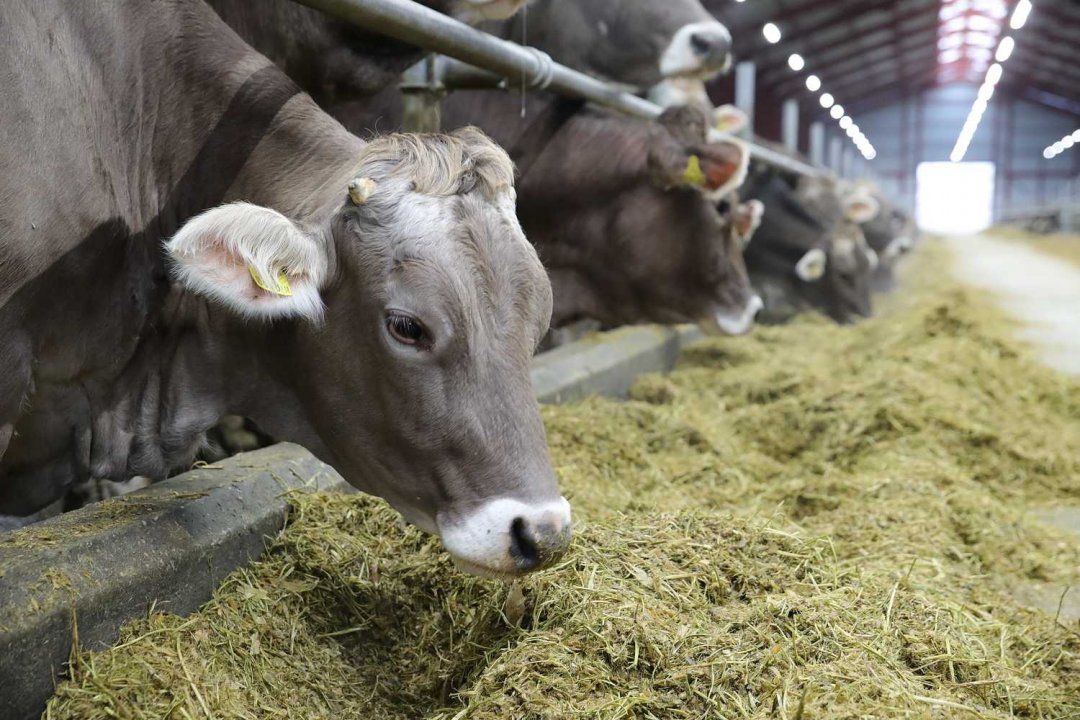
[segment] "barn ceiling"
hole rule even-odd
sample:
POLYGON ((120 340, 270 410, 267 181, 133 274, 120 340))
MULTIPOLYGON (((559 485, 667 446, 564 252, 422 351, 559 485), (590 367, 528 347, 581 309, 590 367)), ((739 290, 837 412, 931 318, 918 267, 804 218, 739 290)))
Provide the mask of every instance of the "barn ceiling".
POLYGON ((822 80, 822 90, 830 93, 855 113, 940 84, 963 82, 977 86, 984 81, 987 62, 974 47, 962 46, 959 52, 944 53, 950 45, 949 11, 942 12, 944 4, 961 4, 961 12, 983 12, 997 24, 984 37, 971 40, 996 43, 1004 35, 1013 35, 1017 46, 1006 64, 1000 88, 1035 101, 1080 114, 1080 0, 1035 0, 1027 23, 1020 30, 1010 31, 1009 19, 1019 0, 875 0, 704 0, 705 6, 731 29, 737 58, 756 61, 759 89, 779 98, 813 96, 804 83, 811 73, 822 80), (771 21, 781 30, 781 41, 770 45, 761 29, 771 21), (805 58, 805 68, 797 72, 788 67, 788 57, 794 52, 805 58))

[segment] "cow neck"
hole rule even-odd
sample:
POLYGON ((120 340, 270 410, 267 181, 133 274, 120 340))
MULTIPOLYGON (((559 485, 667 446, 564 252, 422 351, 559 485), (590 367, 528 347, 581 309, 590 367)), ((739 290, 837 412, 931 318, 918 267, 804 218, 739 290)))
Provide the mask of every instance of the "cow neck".
MULTIPOLYGON (((222 202, 241 200, 272 208, 296 221, 323 228, 347 196, 347 185, 358 170, 363 142, 327 115, 272 65, 250 74, 229 106, 245 118, 232 121, 227 110, 213 134, 220 137, 202 146, 212 168, 223 152, 234 166, 228 174, 232 184, 217 197, 204 196, 198 204, 207 208, 222 202), (259 140, 247 149, 225 143, 238 125, 246 125, 259 140), (235 165, 242 153, 242 164, 235 165)), ((250 416, 274 433, 287 427, 289 439, 302 443, 324 458, 328 456, 304 412, 302 402, 289 378, 295 371, 293 350, 297 345, 296 323, 284 321, 270 324, 248 321, 174 286, 180 296, 167 303, 165 326, 194 328, 194 332, 173 339, 174 355, 167 363, 172 374, 162 378, 164 387, 175 387, 199 396, 220 398, 206 419, 215 423, 220 415, 228 413, 250 416), (193 365, 201 369, 197 376, 185 370, 193 365)), ((334 266, 335 247, 328 241, 329 262, 334 266)), ((200 183, 189 179, 184 184, 189 190, 200 183)), ((171 415, 163 408, 161 418, 171 415)))
MULTIPOLYGON (((348 183, 358 170, 363 143, 321 110, 273 65, 256 69, 243 81, 181 181, 170 195, 167 207, 181 222, 197 212, 226 202, 242 200, 271 208, 311 227, 325 227, 347 196, 348 183)), ((174 285, 163 309, 162 326, 176 328, 166 346, 171 356, 163 359, 162 388, 217 399, 198 429, 209 428, 224 413, 281 418, 291 428, 290 437, 319 452, 321 443, 302 414, 303 405, 286 378, 296 369, 291 366, 292 350, 296 345, 296 323, 284 321, 270 324, 245 320, 174 285), (189 367, 199 367, 199 373, 188 372, 189 367)), ((170 435, 168 408, 161 408, 162 436, 170 435)), ((335 249, 330 241, 327 250, 333 267, 335 249)))
POLYGON ((192 143, 197 149, 178 176, 171 153, 165 153, 165 166, 157 170, 159 213, 144 229, 168 238, 189 218, 224 202, 241 200, 270 207, 294 219, 310 221, 344 198, 350 171, 356 166, 363 143, 326 114, 280 70, 245 46, 238 57, 230 57, 231 69, 224 74, 212 67, 184 67, 177 83, 189 89, 185 95, 195 98, 188 117, 177 130, 181 135, 192 133, 192 143))
MULTIPOLYGON (((148 419, 129 429, 140 435, 142 446, 157 448, 151 467, 133 467, 134 458, 114 458, 131 473, 158 476, 188 461, 203 434, 225 414, 243 414, 260 420, 273 418, 267 429, 275 432, 277 424, 289 428, 289 437, 325 457, 321 442, 302 412, 303 405, 288 381, 295 344, 295 322, 265 323, 247 321, 171 283, 156 318, 160 334, 150 333, 135 358, 121 384, 141 388, 128 416, 148 419), (198 404, 187 403, 186 398, 198 398, 198 404)), ((141 234, 158 238, 168 237, 193 215, 226 202, 243 200, 268 207, 309 226, 324 226, 347 195, 348 182, 356 171, 363 143, 326 115, 274 66, 263 66, 249 73, 236 90, 178 182, 170 190, 159 215, 150 222, 141 234)), ((333 265, 334 247, 327 244, 333 265)), ((119 477, 125 474, 121 466, 115 466, 119 477)))
POLYGON ((204 432, 233 407, 242 410, 257 389, 265 402, 289 408, 290 391, 256 354, 255 347, 284 354, 292 329, 244 323, 168 281, 163 243, 189 218, 226 201, 243 199, 267 205, 308 223, 344 198, 348 176, 357 163, 362 143, 319 112, 287 77, 239 40, 202 2, 136 6, 122 44, 130 48, 137 39, 148 48, 149 57, 114 52, 107 37, 100 40, 110 60, 139 59, 137 66, 111 63, 101 77, 116 85, 104 109, 128 112, 115 125, 126 134, 115 140, 103 127, 101 148, 90 148, 100 158, 111 215, 86 218, 97 226, 77 227, 83 238, 22 286, 0 307, 0 328, 6 328, 0 356, 7 373, 0 387, 0 441, 9 442, 11 423, 19 422, 26 431, 5 449, 0 442, 0 475, 13 493, 37 477, 18 464, 44 447, 58 456, 81 458, 71 470, 75 477, 161 476, 189 462, 204 432), (44 419, 55 405, 72 428, 66 439, 57 438, 44 419), (23 399, 40 413, 33 415, 20 405, 23 399), (178 16, 147 17, 172 11, 178 16))
MULTIPOLYGON (((166 324, 176 329, 170 342, 172 351, 161 365, 167 370, 162 380, 162 397, 187 395, 207 402, 207 414, 197 431, 200 436, 227 414, 249 417, 273 436, 302 444, 321 458, 333 462, 307 413, 302 389, 295 381, 305 371, 299 349, 305 346, 301 321, 256 322, 241 318, 203 298, 192 295, 177 287, 166 324)), ((164 420, 160 431, 164 438, 174 429, 165 424, 176 414, 163 407, 159 415, 164 420)))
POLYGON ((243 200, 272 208, 295 220, 311 222, 323 222, 345 202, 348 185, 358 170, 360 153, 365 144, 319 108, 307 95, 299 94, 290 98, 281 109, 241 170, 228 193, 228 200, 243 200))

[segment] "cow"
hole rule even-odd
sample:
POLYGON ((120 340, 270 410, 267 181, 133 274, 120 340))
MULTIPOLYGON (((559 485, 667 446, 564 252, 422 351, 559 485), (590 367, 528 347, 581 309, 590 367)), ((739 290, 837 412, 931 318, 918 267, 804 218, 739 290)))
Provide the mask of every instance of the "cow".
POLYGON ((499 37, 535 47, 547 53, 557 62, 602 79, 623 84, 643 92, 667 78, 690 77, 706 79, 729 69, 732 63, 732 38, 727 28, 706 11, 698 0, 533 0, 525 11, 507 20, 481 25, 483 29, 499 37))
POLYGON ((860 203, 845 204, 838 191, 834 180, 827 178, 806 178, 793 182, 774 169, 754 167, 743 191, 744 196, 761 201, 766 208, 755 238, 746 251, 746 261, 752 278, 764 301, 763 320, 779 323, 802 311, 816 308, 842 324, 872 315, 869 281, 875 260, 867 245, 858 223, 870 221, 878 208, 860 203))
MULTIPOLYGON (((278 65, 306 92, 324 106, 340 101, 352 101, 373 95, 398 80, 401 73, 423 57, 423 50, 335 18, 291 0, 207 0, 219 16, 253 47, 278 65)), ((509 17, 524 5, 527 0, 419 0, 419 4, 472 24, 509 17)))
POLYGON ((881 208, 876 216, 861 225, 867 243, 879 260, 871 278, 871 288, 876 292, 889 292, 895 287, 895 267, 899 260, 914 247, 917 233, 917 229, 909 215, 891 203, 874 185, 867 183, 850 183, 843 190, 850 202, 862 197, 869 198, 868 202, 877 204, 881 208))
POLYGON ((0 108, 0 161, 6 169, 0 192, 0 481, 0 514, 30 515, 72 484, 90 478, 161 478, 188 466, 209 430, 225 413, 250 417, 275 437, 302 443, 360 489, 386 498, 411 524, 438 535, 458 566, 479 575, 509 577, 543 567, 568 548, 570 508, 558 490, 529 376, 530 356, 548 327, 552 302, 549 282, 514 213, 513 167, 504 151, 474 127, 437 135, 394 135, 362 141, 323 112, 273 64, 250 48, 200 0, 148 4, 139 0, 21 0, 0 5, 0 70, 6 100, 0 108))
POLYGON ((552 323, 555 328, 581 317, 594 318, 609 327, 646 322, 670 323, 699 322, 708 330, 734 335, 748 332, 762 303, 752 290, 742 257, 742 242, 730 213, 721 215, 716 206, 743 182, 749 150, 739 141, 705 142, 705 116, 679 108, 668 111, 655 126, 595 111, 582 111, 567 121, 535 156, 523 156, 519 162, 524 169, 519 185, 519 215, 552 280, 555 303, 552 323), (690 133, 675 130, 689 121, 690 133))

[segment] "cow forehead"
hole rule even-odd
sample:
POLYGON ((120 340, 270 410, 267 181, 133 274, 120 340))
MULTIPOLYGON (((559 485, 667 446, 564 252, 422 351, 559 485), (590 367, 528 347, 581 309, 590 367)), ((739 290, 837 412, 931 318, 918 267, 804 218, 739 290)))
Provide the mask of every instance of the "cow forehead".
POLYGON ((474 193, 443 198, 419 196, 407 215, 399 219, 402 231, 396 251, 403 256, 421 257, 446 264, 446 271, 455 275, 490 277, 492 282, 500 276, 516 272, 519 266, 533 267, 539 264, 535 251, 526 239, 517 219, 512 199, 503 193, 494 203, 474 193))
POLYGON ((507 323, 534 325, 546 321, 545 314, 550 314, 550 290, 545 273, 533 247, 526 239, 517 221, 512 198, 505 194, 493 203, 476 194, 443 198, 424 197, 401 223, 402 230, 393 249, 394 269, 412 284, 420 285, 442 297, 447 310, 466 325, 475 325, 475 320, 493 318, 507 323))
POLYGON ((512 201, 508 201, 496 209, 474 197, 461 198, 458 209, 463 220, 459 237, 461 256, 467 261, 458 269, 471 278, 480 294, 479 302, 487 317, 504 317, 511 315, 524 315, 526 320, 534 324, 550 313, 550 288, 545 271, 533 247, 527 240, 518 222, 512 201))

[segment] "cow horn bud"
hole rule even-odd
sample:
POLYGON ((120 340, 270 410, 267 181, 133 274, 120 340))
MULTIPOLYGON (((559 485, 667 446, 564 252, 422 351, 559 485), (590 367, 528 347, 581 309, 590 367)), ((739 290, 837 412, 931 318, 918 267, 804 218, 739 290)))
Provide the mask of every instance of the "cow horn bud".
POLYGON ((366 203, 376 189, 377 185, 372 179, 366 178, 356 178, 351 181, 348 186, 348 192, 351 202, 356 205, 361 205, 366 203))

